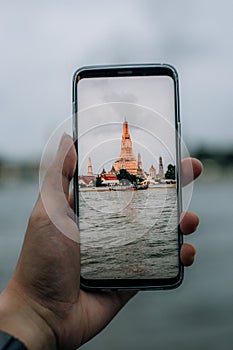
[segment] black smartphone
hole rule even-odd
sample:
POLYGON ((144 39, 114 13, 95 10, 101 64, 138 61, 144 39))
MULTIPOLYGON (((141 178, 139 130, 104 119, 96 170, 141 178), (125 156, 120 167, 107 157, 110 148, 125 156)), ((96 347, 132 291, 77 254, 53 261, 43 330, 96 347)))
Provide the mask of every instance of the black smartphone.
POLYGON ((180 169, 180 133, 178 76, 176 71, 172 66, 164 64, 148 64, 143 65, 101 66, 79 68, 75 73, 73 79, 73 116, 74 138, 78 157, 78 161, 74 184, 75 210, 80 233, 81 287, 90 290, 126 290, 167 289, 177 287, 182 282, 183 268, 180 259, 180 248, 183 240, 179 228, 179 220, 181 208, 180 169))

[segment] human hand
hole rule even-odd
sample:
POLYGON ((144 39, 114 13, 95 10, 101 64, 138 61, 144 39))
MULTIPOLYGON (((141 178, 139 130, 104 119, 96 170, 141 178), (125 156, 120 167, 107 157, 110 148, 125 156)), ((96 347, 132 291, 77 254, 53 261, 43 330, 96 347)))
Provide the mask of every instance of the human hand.
MULTIPOLYGON (((78 236, 78 230, 73 218, 72 199, 69 195, 69 184, 74 174, 76 163, 76 154, 73 144, 73 140, 68 136, 64 136, 61 141, 57 154, 45 177, 41 192, 30 218, 21 254, 15 271, 10 281, 0 297, 0 328, 22 340, 29 349, 75 349, 95 335, 109 323, 114 316, 135 293, 129 292, 112 292, 90 293, 80 289, 80 268, 78 236), (58 230, 59 224, 66 229, 68 237, 58 230)), ((183 181, 184 185, 198 177, 202 169, 201 163, 196 159, 182 161, 183 181), (193 171, 189 165, 192 164, 193 171)), ((183 233, 188 234, 194 232, 198 224, 198 218, 194 213, 188 212, 183 214, 180 225, 183 233)), ((181 260, 185 266, 191 265, 194 259, 195 247, 184 243, 181 250, 181 260)))

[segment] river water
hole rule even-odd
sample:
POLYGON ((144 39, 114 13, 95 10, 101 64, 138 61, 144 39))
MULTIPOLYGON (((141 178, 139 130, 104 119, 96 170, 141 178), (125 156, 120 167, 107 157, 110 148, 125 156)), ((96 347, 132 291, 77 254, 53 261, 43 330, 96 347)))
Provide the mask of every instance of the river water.
MULTIPOLYGON (((200 214, 200 226, 199 231, 185 240, 194 244, 197 249, 196 263, 185 271, 185 280, 180 288, 170 291, 141 292, 127 305, 104 331, 82 348, 86 350, 101 350, 105 349, 118 350, 150 350, 154 349, 165 350, 173 349, 178 350, 207 350, 232 350, 233 344, 233 215, 232 207, 233 189, 231 181, 225 182, 209 183, 198 181, 194 187, 194 193, 191 204, 191 208, 200 214)), ((0 230, 1 234, 0 249, 0 288, 2 289, 7 282, 16 264, 30 212, 37 196, 38 185, 21 185, 0 188, 0 230)))
POLYGON ((105 279, 124 278, 169 278, 176 277, 178 273, 178 243, 176 199, 176 188, 158 188, 149 190, 133 191, 80 192, 80 224, 81 248, 81 272, 83 277, 92 279, 101 278, 105 279))

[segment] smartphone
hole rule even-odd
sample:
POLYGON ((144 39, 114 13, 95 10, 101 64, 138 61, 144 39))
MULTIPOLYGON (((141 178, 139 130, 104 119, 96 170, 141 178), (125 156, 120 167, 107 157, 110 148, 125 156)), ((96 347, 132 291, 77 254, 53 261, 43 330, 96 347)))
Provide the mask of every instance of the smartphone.
POLYGON ((181 209, 180 168, 180 130, 178 76, 176 71, 172 66, 164 64, 148 64, 144 65, 98 66, 80 68, 75 73, 73 79, 73 121, 74 137, 78 160, 74 183, 75 211, 80 234, 81 287, 90 290, 133 290, 168 289, 176 287, 181 284, 183 277, 183 269, 180 259, 180 252, 182 237, 179 227, 179 220, 181 209))

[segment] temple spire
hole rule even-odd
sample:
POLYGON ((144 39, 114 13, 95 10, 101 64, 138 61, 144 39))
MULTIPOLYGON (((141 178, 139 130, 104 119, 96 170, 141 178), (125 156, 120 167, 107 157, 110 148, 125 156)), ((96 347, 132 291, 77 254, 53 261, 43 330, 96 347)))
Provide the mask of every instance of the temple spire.
POLYGON ((114 167, 116 171, 121 171, 119 170, 124 169, 126 170, 130 173, 136 175, 137 173, 137 163, 136 158, 133 152, 132 143, 132 142, 129 131, 128 123, 126 119, 126 117, 123 123, 123 129, 121 145, 121 150, 120 155, 117 161, 115 162, 114 167))
POLYGON ((88 161, 88 176, 93 176, 93 172, 92 167, 91 159, 89 156, 88 161))
POLYGON ((159 158, 159 171, 158 175, 159 179, 163 179, 164 177, 164 176, 163 161, 161 155, 159 158))
POLYGON ((130 139, 130 137, 128 129, 128 122, 126 121, 126 117, 125 120, 123 124, 123 132, 122 139, 123 137, 126 138, 130 139))

